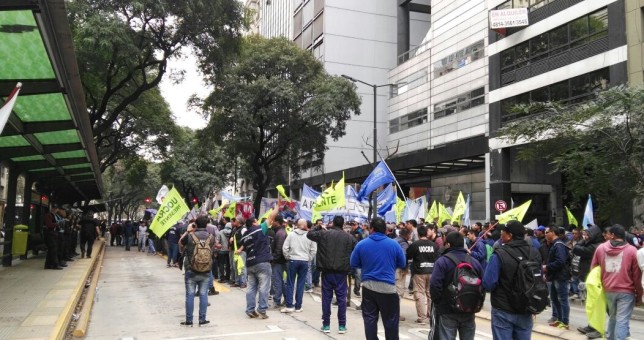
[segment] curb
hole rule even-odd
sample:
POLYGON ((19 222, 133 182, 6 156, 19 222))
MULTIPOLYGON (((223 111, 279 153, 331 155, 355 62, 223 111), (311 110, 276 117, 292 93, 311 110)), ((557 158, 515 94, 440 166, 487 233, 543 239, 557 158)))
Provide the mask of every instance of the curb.
MULTIPOLYGON (((59 316, 54 325, 53 331, 50 335, 49 339, 64 339, 66 336, 66 332, 70 324, 72 316, 84 289, 87 280, 97 260, 98 256, 95 256, 91 259, 92 263, 87 267, 86 271, 82 276, 74 290, 73 294, 73 298, 68 301, 65 306, 62 313, 59 316)), ((100 248, 99 252, 103 252, 105 248, 105 243, 101 242, 100 248)))
MULTIPOLYGON (((103 245, 99 251, 97 262, 92 264, 93 272, 91 284, 89 286, 85 299, 81 308, 80 316, 77 322, 75 330, 73 332, 73 337, 85 337, 86 335, 90 317, 93 305, 98 283, 102 267, 102 265, 105 253, 105 246, 103 245)), ((91 269, 89 273, 92 273, 91 269)))

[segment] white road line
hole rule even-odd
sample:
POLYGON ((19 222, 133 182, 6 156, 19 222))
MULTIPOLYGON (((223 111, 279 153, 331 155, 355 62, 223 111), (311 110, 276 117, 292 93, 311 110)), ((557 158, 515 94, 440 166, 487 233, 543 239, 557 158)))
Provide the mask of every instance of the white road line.
POLYGON ((275 325, 267 325, 268 330, 262 331, 255 331, 243 332, 223 334, 216 334, 204 336, 188 337, 178 338, 174 338, 171 340, 192 340, 203 339, 220 338, 224 338, 237 336, 241 336, 261 334, 276 333, 285 331, 279 327, 275 325))

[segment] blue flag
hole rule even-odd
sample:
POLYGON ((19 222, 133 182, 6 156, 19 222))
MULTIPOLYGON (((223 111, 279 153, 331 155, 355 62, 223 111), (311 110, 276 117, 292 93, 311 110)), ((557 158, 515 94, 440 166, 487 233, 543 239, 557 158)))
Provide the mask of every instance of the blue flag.
POLYGON ((392 185, 388 185, 383 191, 378 194, 377 201, 378 211, 378 215, 383 216, 390 210, 396 202, 396 193, 392 185))
POLYGON ((468 193, 467 197, 465 211, 463 216, 464 224, 464 225, 471 226, 470 215, 470 196, 468 193))
POLYGON ((360 190, 358 193, 357 198, 360 201, 364 199, 372 192, 382 185, 391 183, 395 181, 395 177, 386 164, 384 160, 379 163, 369 175, 366 180, 362 184, 360 190))
POLYGON ((582 224, 584 229, 588 229, 588 224, 594 224, 593 207, 591 196, 589 193, 587 204, 584 212, 582 224))

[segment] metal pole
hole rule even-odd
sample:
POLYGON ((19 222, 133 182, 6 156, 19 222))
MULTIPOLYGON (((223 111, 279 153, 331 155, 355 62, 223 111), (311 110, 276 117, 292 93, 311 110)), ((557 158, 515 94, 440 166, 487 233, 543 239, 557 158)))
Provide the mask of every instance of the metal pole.
MULTIPOLYGON (((377 86, 372 84, 373 90, 374 111, 373 122, 373 134, 374 138, 373 143, 373 163, 376 167, 377 159, 377 102, 377 86)), ((372 212, 372 219, 375 219, 377 216, 377 194, 374 193, 373 197, 372 206, 373 207, 372 212)))

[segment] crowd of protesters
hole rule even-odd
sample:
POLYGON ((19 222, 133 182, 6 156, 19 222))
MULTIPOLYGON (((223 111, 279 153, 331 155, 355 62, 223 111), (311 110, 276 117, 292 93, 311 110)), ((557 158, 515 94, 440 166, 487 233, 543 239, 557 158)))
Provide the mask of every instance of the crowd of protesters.
MULTIPOLYGON (((572 226, 566 229, 552 225, 529 229, 516 220, 505 223, 476 223, 471 226, 444 223, 440 225, 413 220, 395 224, 376 218, 369 222, 346 221, 338 215, 329 222, 285 219, 275 211, 262 221, 241 216, 214 221, 205 216, 174 225, 160 238, 148 230, 149 220, 115 222, 108 228, 89 214, 73 215, 55 205, 45 217, 45 240, 49 249, 45 269, 61 269, 76 256, 91 258, 93 241, 103 234, 112 246, 154 254, 163 251, 167 256, 166 267, 184 269, 186 285, 186 318, 182 325, 193 325, 194 298, 199 297, 199 325, 207 324, 208 295, 218 295, 214 282, 246 289, 246 314, 249 318, 268 319, 270 310, 283 313, 299 313, 305 308, 303 294, 318 289, 322 297, 322 332, 331 333, 331 304, 337 304, 337 333, 347 333, 346 305, 351 293, 360 298, 366 339, 377 339, 378 319, 382 319, 386 339, 398 339, 398 323, 406 319, 400 312, 400 299, 410 294, 416 305, 415 324, 431 326, 430 339, 473 339, 476 327, 475 316, 481 306, 455 306, 453 282, 458 275, 472 276, 488 294, 492 307, 492 334, 495 339, 530 339, 535 320, 533 314, 513 304, 514 279, 522 257, 538 262, 547 286, 550 319, 547 325, 564 330, 570 329, 570 300, 586 300, 585 279, 594 267, 601 267, 601 280, 606 297, 608 314, 605 336, 610 339, 627 339, 630 335, 629 321, 634 307, 642 302, 644 258, 644 233, 636 228, 626 229, 620 225, 602 228, 592 224, 583 229, 572 226), (200 243, 206 243, 211 259, 207 272, 197 272, 193 253, 200 243), (79 239, 81 254, 75 252, 79 239)), ((589 323, 576 328, 590 339, 603 337, 589 323)))

